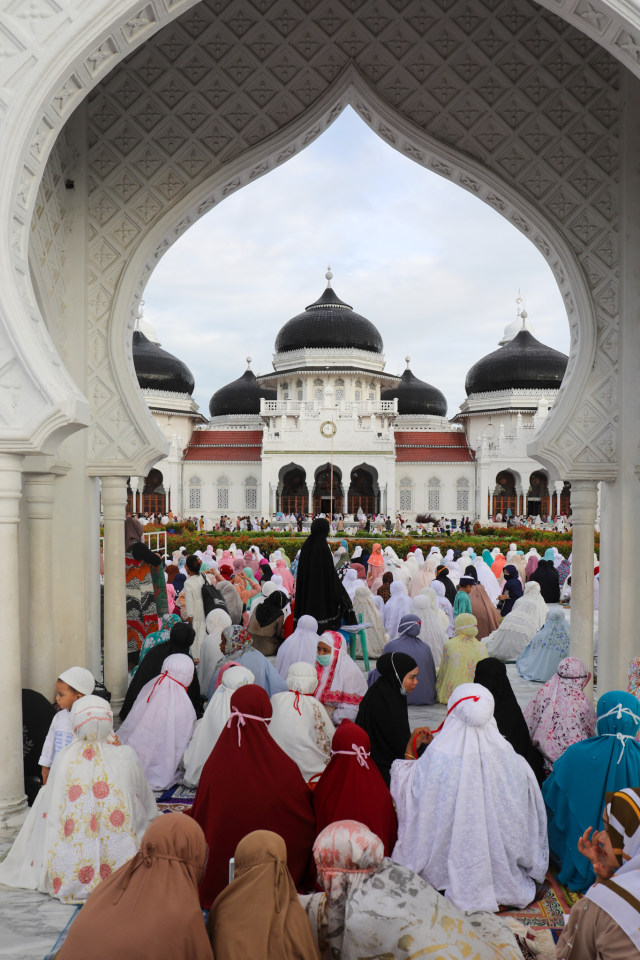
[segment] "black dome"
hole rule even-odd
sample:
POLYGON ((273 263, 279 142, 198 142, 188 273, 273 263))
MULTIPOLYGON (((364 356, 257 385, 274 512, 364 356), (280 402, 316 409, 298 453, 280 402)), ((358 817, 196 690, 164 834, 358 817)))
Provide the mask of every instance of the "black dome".
POLYGON ((466 395, 478 393, 512 389, 559 389, 568 361, 568 357, 538 341, 528 330, 523 329, 507 344, 478 361, 468 372, 465 383, 466 395))
POLYGON ((140 388, 181 393, 192 394, 195 386, 194 378, 188 367, 176 357, 164 350, 157 344, 148 339, 141 331, 137 330, 133 332, 133 361, 140 388))
POLYGON ((403 415, 429 415, 445 417, 447 413, 447 402, 445 397, 438 389, 419 379, 407 368, 403 373, 399 383, 391 389, 386 390, 381 393, 381 400, 393 400, 396 396, 398 399, 398 414, 403 415))
POLYGON ((355 348, 379 354, 383 352, 383 341, 375 326, 366 318, 354 312, 351 306, 340 300, 331 287, 328 285, 320 299, 306 307, 305 311, 289 320, 280 330, 275 341, 275 353, 282 353, 303 348, 355 348))
POLYGON ((210 416, 214 417, 233 414, 243 414, 247 415, 258 414, 260 410, 260 398, 263 397, 268 400, 275 400, 277 396, 276 390, 270 390, 260 386, 252 370, 247 369, 242 376, 217 390, 211 398, 209 405, 210 416))

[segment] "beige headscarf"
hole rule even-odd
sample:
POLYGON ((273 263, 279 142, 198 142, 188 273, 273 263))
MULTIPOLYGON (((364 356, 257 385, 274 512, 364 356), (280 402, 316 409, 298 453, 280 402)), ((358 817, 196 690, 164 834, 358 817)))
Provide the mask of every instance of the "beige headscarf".
POLYGON ((202 829, 191 817, 177 813, 157 817, 146 830, 138 854, 96 887, 70 929, 68 936, 58 955, 58 960, 110 960, 118 956, 133 960, 148 960, 152 957, 170 957, 174 960, 214 960, 204 925, 198 897, 198 884, 203 874, 206 856, 206 843, 202 829))
POLYGON ((260 957, 264 960, 320 960, 308 917, 299 902, 295 886, 287 867, 285 842, 279 835, 267 830, 259 830, 250 833, 241 840, 235 850, 235 877, 232 883, 218 895, 212 906, 207 927, 216 960, 244 960, 248 957, 260 957))

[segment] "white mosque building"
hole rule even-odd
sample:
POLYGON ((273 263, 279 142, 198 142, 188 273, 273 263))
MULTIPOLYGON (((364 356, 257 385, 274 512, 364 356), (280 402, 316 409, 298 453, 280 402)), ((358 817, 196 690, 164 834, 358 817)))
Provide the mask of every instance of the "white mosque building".
POLYGON ((207 420, 193 401, 194 377, 182 361, 162 350, 149 324, 140 316, 134 336, 133 355, 138 380, 156 422, 170 442, 170 455, 157 463, 146 478, 130 478, 129 505, 142 512, 171 510, 183 516, 258 515, 331 512, 356 513, 359 509, 414 520, 418 514, 486 520, 494 515, 569 513, 570 485, 555 478, 527 455, 527 445, 553 405, 569 358, 539 342, 531 333, 525 309, 507 327, 497 350, 479 360, 466 375, 466 398, 455 417, 447 418, 447 401, 439 389, 419 379, 408 366, 400 378, 386 372, 382 338, 374 324, 337 296, 329 269, 322 296, 284 324, 276 336, 271 372, 255 376, 248 356, 245 373, 212 394, 207 420))

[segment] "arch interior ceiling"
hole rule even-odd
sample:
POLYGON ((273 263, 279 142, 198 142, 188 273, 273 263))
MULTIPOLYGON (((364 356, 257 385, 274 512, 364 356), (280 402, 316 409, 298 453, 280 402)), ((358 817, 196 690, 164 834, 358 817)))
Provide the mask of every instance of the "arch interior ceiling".
MULTIPOLYGON (((177 211, 171 230, 157 242, 148 270, 182 231, 227 195, 288 158, 320 134, 347 102, 339 100, 288 145, 270 150, 269 145, 326 99, 345 71, 354 70, 373 98, 349 97, 364 120, 397 149, 481 197, 526 233, 548 259, 564 294, 575 348, 581 331, 566 272, 549 238, 521 209, 537 209, 567 243, 582 267, 596 310, 598 341, 586 412, 564 431, 562 442, 567 459, 586 464, 612 458, 616 439, 610 420, 617 355, 616 199, 620 66, 606 51, 560 18, 526 0, 379 0, 375 3, 304 0, 276 2, 211 0, 194 6, 135 51, 95 88, 89 98, 90 188, 89 390, 95 424, 90 445, 91 456, 102 460, 129 454, 106 424, 118 407, 118 390, 110 375, 104 322, 129 257, 171 207, 177 211), (205 181, 212 184, 210 195, 193 206, 193 198, 205 181), (440 143, 444 160, 421 144, 440 143), (246 155, 261 157, 243 170, 241 160, 246 155), (376 112, 370 102, 382 103, 386 110, 376 112), (520 210, 508 197, 524 199, 520 210), (486 170, 487 180, 468 171, 486 170)), ((148 275, 143 271, 137 287, 141 291, 148 275)), ((565 384, 578 351, 574 348, 565 384)))

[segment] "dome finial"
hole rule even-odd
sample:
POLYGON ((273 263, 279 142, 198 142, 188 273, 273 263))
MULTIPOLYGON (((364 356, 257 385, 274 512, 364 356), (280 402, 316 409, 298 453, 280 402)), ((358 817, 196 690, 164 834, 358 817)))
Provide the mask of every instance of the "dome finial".
POLYGON ((252 357, 250 356, 248 356, 246 357, 247 369, 250 369, 251 367, 252 357))
POLYGON ((333 274, 332 274, 330 265, 328 265, 327 270, 325 277, 327 281, 327 286, 331 288, 331 281, 333 278, 333 274))
POLYGON ((410 362, 411 361, 411 357, 407 355, 407 356, 404 357, 407 367, 408 370, 410 362))
POLYGON ((517 309, 517 317, 519 317, 521 313, 521 306, 523 302, 521 295, 520 288, 518 291, 518 295, 516 299, 517 309))

